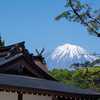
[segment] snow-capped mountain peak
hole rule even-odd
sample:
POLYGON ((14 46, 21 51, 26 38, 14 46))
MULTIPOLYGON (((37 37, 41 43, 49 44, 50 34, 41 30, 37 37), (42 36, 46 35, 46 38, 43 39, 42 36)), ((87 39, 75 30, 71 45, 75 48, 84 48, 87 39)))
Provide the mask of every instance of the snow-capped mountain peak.
POLYGON ((88 52, 84 49, 80 47, 75 45, 65 44, 61 46, 59 46, 55 49, 54 50, 49 52, 44 55, 45 59, 46 60, 48 69, 51 70, 54 68, 63 68, 61 69, 68 68, 69 70, 69 66, 74 63, 80 63, 80 62, 84 63, 86 61, 93 61, 99 58, 94 56, 93 56, 88 53, 90 52, 88 52))

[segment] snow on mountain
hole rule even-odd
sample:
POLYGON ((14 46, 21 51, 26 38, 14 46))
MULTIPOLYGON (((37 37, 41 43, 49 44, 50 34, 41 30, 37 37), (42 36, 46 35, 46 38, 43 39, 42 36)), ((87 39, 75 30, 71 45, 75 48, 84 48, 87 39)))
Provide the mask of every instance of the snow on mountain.
POLYGON ((49 70, 51 70, 55 68, 61 69, 59 68, 66 69, 64 68, 71 70, 73 69, 69 68, 71 64, 76 63, 84 63, 85 61, 89 61, 91 62, 99 58, 95 56, 89 54, 89 52, 84 49, 80 47, 75 45, 66 44, 61 46, 60 46, 53 50, 45 54, 44 53, 44 58, 45 58, 48 69, 49 70))

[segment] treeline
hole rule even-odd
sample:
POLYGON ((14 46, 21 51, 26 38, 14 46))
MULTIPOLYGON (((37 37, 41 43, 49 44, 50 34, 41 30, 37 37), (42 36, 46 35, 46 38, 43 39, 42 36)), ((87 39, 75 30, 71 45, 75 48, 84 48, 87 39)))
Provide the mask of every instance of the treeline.
POLYGON ((5 43, 4 45, 5 42, 5 38, 2 42, 1 35, 0 33, 0 47, 4 47, 5 43))
MULTIPOLYGON (((74 70, 72 71, 70 71, 66 69, 53 69, 51 72, 50 70, 50 75, 57 80, 63 83, 71 85, 77 87, 89 90, 100 92, 100 66, 98 65, 97 65, 93 67, 86 67, 78 68, 74 70)), ((76 68, 76 64, 75 67, 76 68)))

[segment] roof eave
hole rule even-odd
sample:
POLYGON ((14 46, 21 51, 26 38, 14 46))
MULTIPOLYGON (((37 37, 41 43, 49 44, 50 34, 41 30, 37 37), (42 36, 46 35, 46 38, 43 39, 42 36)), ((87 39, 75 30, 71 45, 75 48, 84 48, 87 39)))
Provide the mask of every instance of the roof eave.
POLYGON ((32 94, 37 94, 37 93, 41 95, 41 94, 51 96, 51 95, 56 96, 62 97, 60 96, 65 97, 79 98, 92 99, 96 99, 100 98, 100 95, 98 94, 91 95, 89 94, 73 93, 60 91, 52 90, 44 89, 36 88, 32 88, 26 87, 16 86, 8 85, 0 84, 0 90, 3 91, 5 90, 8 91, 16 92, 14 91, 26 93, 28 92, 29 94, 34 93, 32 94))

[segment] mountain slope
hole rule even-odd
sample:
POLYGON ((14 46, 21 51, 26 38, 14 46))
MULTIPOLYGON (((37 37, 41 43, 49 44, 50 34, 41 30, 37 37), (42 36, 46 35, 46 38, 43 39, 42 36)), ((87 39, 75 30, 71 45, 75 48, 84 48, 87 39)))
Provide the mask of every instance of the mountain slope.
POLYGON ((53 50, 45 54, 44 55, 47 65, 48 69, 51 70, 54 68, 58 68, 59 70, 59 68, 66 69, 64 68, 71 70, 71 68, 69 68, 70 65, 74 63, 84 63, 86 61, 91 61, 91 62, 97 59, 98 59, 98 57, 90 55, 89 52, 88 52, 84 49, 80 47, 75 45, 66 44, 61 46, 60 46, 53 50))

